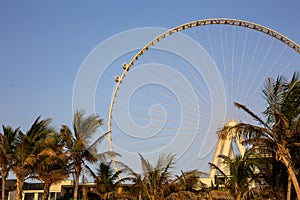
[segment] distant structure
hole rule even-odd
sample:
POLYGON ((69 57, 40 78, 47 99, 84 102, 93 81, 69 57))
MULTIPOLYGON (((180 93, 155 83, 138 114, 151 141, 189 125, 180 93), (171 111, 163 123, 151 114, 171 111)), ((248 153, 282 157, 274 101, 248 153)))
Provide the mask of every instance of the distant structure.
MULTIPOLYGON (((236 133, 237 133, 236 128, 230 128, 228 133, 226 137, 219 137, 218 140, 215 151, 212 163, 217 166, 224 172, 228 175, 230 176, 230 173, 227 168, 222 161, 222 160, 219 156, 219 155, 223 155, 228 156, 233 159, 236 155, 244 155, 245 151, 245 147, 242 143, 242 138, 239 137, 236 133), (237 148, 235 152, 234 149, 235 145, 237 148)), ((211 167, 209 175, 209 177, 205 178, 201 178, 202 182, 208 185, 215 184, 217 178, 218 178, 217 172, 217 168, 211 167)), ((235 120, 233 119, 227 123, 224 127, 233 127, 237 124, 235 120)))
MULTIPOLYGON (((234 141, 239 151, 238 153, 243 156, 245 152, 245 148, 242 144, 242 138, 238 137, 237 133, 236 128, 231 128, 228 133, 226 138, 219 137, 212 163, 217 166, 223 171, 226 172, 226 167, 221 161, 219 157, 219 155, 223 155, 228 156, 233 159, 236 156, 233 147, 233 145, 234 141)), ((231 119, 225 126, 226 127, 233 127, 237 124, 235 120, 231 119)), ((213 166, 210 170, 210 177, 214 177, 216 174, 216 170, 213 166)))
MULTIPOLYGON (((72 181, 70 180, 65 180, 55 184, 51 185, 50 190, 49 196, 49 200, 56 200, 61 198, 69 194, 70 194, 70 199, 73 194, 73 189, 74 185, 72 181)), ((42 199, 43 193, 43 183, 29 183, 25 182, 24 185, 23 191, 22 200, 38 200, 42 199)), ((17 180, 13 179, 11 180, 7 180, 6 191, 7 189, 7 199, 9 200, 13 200, 16 192, 15 189, 16 181, 17 180)), ((84 185, 80 184, 79 188, 81 191, 82 187, 91 188, 95 187, 95 183, 87 183, 84 185)))

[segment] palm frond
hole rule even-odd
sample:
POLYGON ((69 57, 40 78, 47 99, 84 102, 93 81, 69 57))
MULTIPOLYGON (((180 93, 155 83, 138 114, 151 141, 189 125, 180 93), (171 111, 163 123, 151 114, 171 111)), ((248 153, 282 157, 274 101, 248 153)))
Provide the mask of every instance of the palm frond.
POLYGON ((89 115, 86 117, 84 117, 84 111, 80 110, 79 110, 74 113, 73 127, 76 140, 80 138, 83 142, 83 143, 88 144, 91 137, 102 124, 102 120, 99 119, 99 116, 93 114, 89 115))
POLYGON ((237 108, 241 109, 240 108, 247 112, 248 114, 263 125, 270 130, 272 129, 260 118, 250 110, 244 105, 240 104, 236 102, 234 102, 234 104, 237 108))
POLYGON ((10 126, 6 126, 2 125, 3 135, 6 139, 7 141, 10 145, 14 145, 15 139, 19 133, 20 131, 20 127, 16 128, 17 129, 14 129, 10 126))
POLYGON ((102 143, 102 142, 109 133, 109 132, 106 133, 97 138, 98 139, 94 141, 87 149, 88 150, 94 148, 99 144, 102 143))
POLYGON ((60 134, 62 138, 62 143, 66 143, 65 144, 67 148, 67 149, 71 149, 73 145, 73 138, 72 133, 68 126, 64 125, 63 124, 60 130, 60 134))
POLYGON ((57 155, 53 148, 46 148, 42 150, 37 156, 56 156, 57 155))
POLYGON ((226 174, 216 165, 212 163, 209 162, 208 164, 213 168, 217 169, 223 176, 228 178, 226 174))
POLYGON ((142 171, 143 169, 144 176, 146 175, 147 177, 147 175, 151 170, 152 172, 152 167, 150 163, 148 162, 150 161, 145 160, 145 158, 141 155, 143 154, 138 153, 140 157, 141 161, 142 171))
POLYGON ((269 199, 270 197, 273 192, 273 188, 271 186, 267 185, 260 185, 250 189, 242 195, 241 200, 249 200, 254 198, 255 197, 260 199, 264 199, 264 195, 268 196, 269 199))
POLYGON ((86 173, 90 176, 94 178, 97 176, 95 172, 87 165, 86 166, 85 162, 83 162, 84 168, 86 173))
POLYGON ((120 157, 122 156, 118 153, 114 151, 104 151, 106 152, 96 153, 94 156, 100 161, 105 161, 108 157, 112 158, 113 157, 120 157))
POLYGON ((90 151, 84 150, 81 154, 80 156, 82 160, 85 160, 92 163, 96 162, 98 160, 95 154, 91 153, 90 151))

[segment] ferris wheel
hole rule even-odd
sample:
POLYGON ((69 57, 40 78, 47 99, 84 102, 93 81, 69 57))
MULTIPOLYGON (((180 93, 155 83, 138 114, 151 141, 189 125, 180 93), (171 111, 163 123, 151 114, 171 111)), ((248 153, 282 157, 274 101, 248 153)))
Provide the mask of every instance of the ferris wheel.
POLYGON ((233 102, 238 102, 244 104, 256 113, 260 113, 264 110, 265 102, 261 94, 261 90, 265 80, 269 77, 276 78, 279 74, 289 78, 293 72, 300 69, 300 46, 290 39, 271 29, 261 25, 241 20, 221 18, 189 22, 166 31, 152 40, 141 49, 123 66, 123 73, 115 78, 116 84, 111 101, 108 119, 108 138, 110 150, 114 150, 122 155, 121 160, 128 164, 138 171, 140 167, 138 153, 143 154, 147 159, 154 161, 159 155, 170 152, 177 155, 176 169, 181 170, 199 169, 207 172, 209 161, 211 163, 217 141, 217 136, 216 132, 231 120, 254 123, 247 115, 233 106, 233 102))

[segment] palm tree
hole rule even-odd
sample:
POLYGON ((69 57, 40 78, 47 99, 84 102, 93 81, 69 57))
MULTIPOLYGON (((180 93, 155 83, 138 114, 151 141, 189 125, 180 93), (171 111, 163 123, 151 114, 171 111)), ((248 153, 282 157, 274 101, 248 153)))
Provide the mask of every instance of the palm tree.
POLYGON ((65 125, 62 126, 61 131, 62 136, 64 139, 67 154, 71 160, 71 164, 74 169, 75 180, 74 183, 74 200, 77 200, 78 194, 79 178, 81 174, 83 165, 85 161, 93 163, 97 161, 96 148, 96 143, 101 142, 104 138, 106 134, 103 135, 92 144, 90 144, 91 137, 94 135, 97 130, 102 124, 102 119, 99 119, 99 116, 95 115, 91 115, 84 117, 84 111, 77 111, 74 113, 73 126, 73 135, 69 128, 65 125))
POLYGON ((191 170, 189 171, 181 172, 180 176, 176 175, 176 178, 172 181, 171 181, 169 185, 169 189, 170 193, 165 199, 193 199, 198 199, 196 194, 200 195, 200 190, 203 190, 206 186, 205 184, 200 181, 200 178, 204 173, 197 170, 191 170))
POLYGON ((101 162, 97 169, 97 174, 95 178, 97 192, 98 190, 100 194, 104 194, 116 190, 119 183, 120 183, 119 179, 119 175, 123 172, 120 170, 119 170, 116 172, 114 172, 111 161, 107 163, 101 162))
POLYGON ((188 171, 184 171, 186 172, 181 171, 181 175, 179 176, 176 175, 177 178, 173 181, 173 184, 175 188, 175 191, 185 191, 196 192, 207 187, 207 185, 201 182, 200 179, 201 175, 204 175, 205 173, 198 170, 192 170, 188 171))
POLYGON ((12 165, 13 156, 15 148, 15 142, 16 138, 19 133, 19 128, 15 129, 9 126, 2 126, 3 132, 0 136, 0 155, 1 153, 0 160, 0 168, 2 180, 2 192, 1 196, 3 200, 5 199, 5 190, 6 180, 11 169, 12 165))
POLYGON ((142 179, 142 175, 134 171, 134 170, 127 166, 126 165, 123 169, 123 171, 128 173, 130 175, 125 179, 128 180, 130 182, 131 182, 129 189, 130 194, 136 198, 134 199, 141 199, 142 197, 142 193, 144 188, 144 184, 142 179))
POLYGON ((240 200, 243 194, 247 192, 249 189, 250 184, 256 177, 255 173, 255 169, 258 165, 257 159, 255 159, 256 155, 250 150, 246 150, 246 151, 243 156, 239 155, 235 156, 232 160, 229 156, 221 155, 218 156, 223 159, 223 162, 226 167, 224 171, 214 164, 213 163, 209 163, 211 166, 216 168, 225 178, 225 187, 230 190, 232 194, 236 197, 237 200, 240 200))
POLYGON ((43 149, 43 143, 49 134, 55 132, 55 130, 49 126, 51 119, 40 120, 39 116, 34 122, 30 128, 25 134, 21 132, 17 135, 16 142, 16 147, 14 153, 12 168, 17 180, 17 187, 16 191, 15 200, 22 200, 22 190, 25 179, 27 177, 33 173, 33 167, 37 161, 37 156, 43 149))
POLYGON ((49 196, 50 187, 51 185, 61 181, 68 177, 69 175, 68 165, 66 163, 68 162, 68 158, 63 151, 64 146, 62 143, 62 139, 58 133, 54 133, 46 138, 43 144, 43 149, 36 157, 37 162, 34 163, 34 178, 39 179, 37 180, 43 181, 44 185, 44 192, 42 200, 48 200, 49 196))
MULTIPOLYGON (((115 192, 116 192, 121 183, 129 179, 125 178, 120 178, 120 174, 123 173, 123 169, 121 169, 115 172, 114 167, 113 169, 112 161, 107 161, 103 159, 99 162, 99 163, 95 174, 92 169, 87 166, 86 167, 87 171, 88 169, 88 174, 90 174, 94 179, 95 184, 96 182, 96 191, 95 191, 100 197, 107 198, 113 194, 115 192)), ((120 162, 115 163, 122 166, 124 166, 127 170, 128 168, 129 167, 120 162)), ((127 196, 124 193, 117 196, 127 199, 126 198, 127 196)))
POLYGON ((264 96, 267 102, 267 108, 263 113, 266 117, 266 121, 260 118, 245 106, 238 103, 234 103, 237 107, 242 109, 246 112, 261 124, 261 126, 257 126, 249 124, 245 124, 241 123, 236 126, 238 128, 238 132, 246 138, 246 143, 258 143, 262 145, 266 145, 271 151, 273 151, 277 160, 284 164, 293 185, 298 199, 300 199, 300 190, 295 169, 295 159, 299 152, 300 136, 300 74, 295 72, 289 82, 281 76, 278 76, 276 80, 269 78, 266 82, 263 91, 264 96))
POLYGON ((285 191, 287 191, 288 181, 288 174, 286 168, 281 162, 276 160, 275 155, 275 153, 271 151, 267 151, 267 152, 266 156, 262 155, 260 161, 260 166, 259 168, 261 177, 265 182, 268 185, 272 188, 272 192, 275 197, 275 199, 285 199, 285 196, 287 196, 287 192, 285 195, 285 191))
POLYGON ((139 153, 140 157, 142 166, 143 176, 142 186, 144 195, 144 197, 151 200, 158 199, 163 199, 169 194, 169 190, 168 185, 169 187, 170 179, 171 175, 169 170, 172 168, 175 163, 175 155, 169 154, 165 155, 161 155, 158 160, 154 166, 140 154, 139 153))

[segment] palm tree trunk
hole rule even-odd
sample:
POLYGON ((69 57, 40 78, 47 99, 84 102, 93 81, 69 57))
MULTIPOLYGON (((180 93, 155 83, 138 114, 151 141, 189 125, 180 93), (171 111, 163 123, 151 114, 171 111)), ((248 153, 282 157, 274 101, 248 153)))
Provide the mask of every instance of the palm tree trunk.
POLYGON ((2 198, 0 199, 5 200, 5 186, 6 182, 5 178, 2 177, 2 192, 1 196, 2 198))
POLYGON ((2 178, 2 192, 1 196, 2 198, 0 199, 5 200, 5 193, 6 179, 8 175, 8 172, 6 171, 3 172, 3 170, 1 174, 2 178))
MULTIPOLYGON (((288 174, 291 179, 292 182, 295 190, 296 191, 297 199, 299 199, 300 200, 300 190, 299 185, 295 172, 291 163, 290 160, 283 155, 279 155, 279 159, 287 168, 288 174)), ((287 153, 286 155, 288 155, 287 153)))
POLYGON ((83 185, 82 188, 82 194, 83 200, 88 200, 87 191, 86 185, 83 185))
POLYGON ((237 196, 237 200, 241 200, 241 193, 239 189, 239 186, 237 182, 235 182, 234 186, 235 184, 234 189, 235 187, 234 191, 237 196))
POLYGON ((287 191, 287 198, 285 199, 290 200, 291 200, 291 184, 292 184, 290 176, 288 176, 288 180, 287 191))
POLYGON ((49 198, 50 184, 46 182, 44 182, 44 189, 43 187, 44 192, 43 195, 42 200, 48 200, 49 198))
POLYGON ((22 200, 22 194, 23 188, 24 178, 22 178, 16 177, 17 181, 16 195, 15 196, 14 200, 22 200))
POLYGON ((290 165, 286 168, 288 168, 288 173, 291 178, 293 185, 297 195, 297 199, 300 199, 300 190, 298 181, 295 173, 292 166, 290 165))
POLYGON ((77 200, 78 199, 78 195, 79 181, 79 174, 75 172, 75 176, 74 189, 74 200, 77 200))

